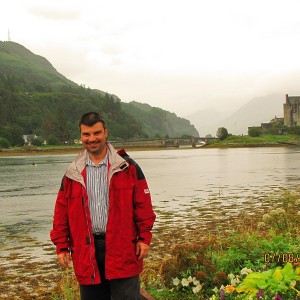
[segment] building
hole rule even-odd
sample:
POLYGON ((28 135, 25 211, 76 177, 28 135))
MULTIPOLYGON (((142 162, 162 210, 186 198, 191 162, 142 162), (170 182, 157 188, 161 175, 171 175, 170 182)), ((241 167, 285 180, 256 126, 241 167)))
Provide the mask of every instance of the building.
POLYGON ((284 114, 284 125, 288 126, 286 127, 300 126, 300 96, 288 96, 288 94, 286 94, 286 103, 283 104, 284 114))

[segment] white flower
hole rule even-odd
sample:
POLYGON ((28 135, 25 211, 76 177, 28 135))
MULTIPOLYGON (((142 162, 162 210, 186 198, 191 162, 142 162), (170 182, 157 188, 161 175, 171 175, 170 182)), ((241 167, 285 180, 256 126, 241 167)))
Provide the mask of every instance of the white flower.
POLYGON ((196 286, 192 288, 194 289, 192 289, 194 294, 199 293, 197 292, 201 291, 202 287, 203 286, 199 284, 196 286))
POLYGON ((176 277, 177 278, 173 278, 173 285, 178 286, 180 282, 180 280, 176 277))
POLYGON ((193 282, 193 279, 190 275, 187 280, 188 280, 189 283, 193 282))
POLYGON ((236 286, 240 283, 240 282, 239 278, 235 278, 231 280, 231 285, 235 287, 236 286))
POLYGON ((181 281, 182 286, 186 287, 189 286, 189 281, 185 278, 184 277, 181 281))
POLYGON ((241 271, 241 275, 247 275, 253 272, 252 270, 245 267, 245 269, 244 267, 241 271))
POLYGON ((200 284, 200 283, 194 276, 193 278, 193 284, 196 286, 200 284))
POLYGON ((223 285, 221 285, 220 290, 225 290, 225 286, 223 285))
POLYGON ((231 273, 228 275, 229 280, 230 279, 234 279, 235 277, 235 275, 231 273))
POLYGON ((216 294, 219 290, 216 286, 213 290, 214 293, 216 294))

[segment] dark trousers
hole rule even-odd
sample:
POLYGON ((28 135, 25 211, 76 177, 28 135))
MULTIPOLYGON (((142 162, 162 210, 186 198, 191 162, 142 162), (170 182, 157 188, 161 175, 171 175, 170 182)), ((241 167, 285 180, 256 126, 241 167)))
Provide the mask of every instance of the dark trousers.
POLYGON ((96 258, 101 278, 101 284, 91 285, 80 285, 80 290, 81 300, 140 300, 140 287, 139 276, 136 276, 127 278, 108 280, 105 277, 105 239, 95 239, 96 258))

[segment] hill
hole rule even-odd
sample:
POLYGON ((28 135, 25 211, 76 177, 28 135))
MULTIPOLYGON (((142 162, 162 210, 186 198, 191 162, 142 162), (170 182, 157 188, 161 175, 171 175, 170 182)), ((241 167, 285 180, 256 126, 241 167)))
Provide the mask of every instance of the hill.
POLYGON ((129 103, 122 103, 121 105, 124 111, 130 115, 134 117, 141 123, 145 123, 144 130, 147 136, 159 136, 180 137, 186 135, 197 137, 200 135, 194 126, 190 124, 190 121, 182 118, 177 117, 176 114, 167 111, 157 107, 153 107, 147 104, 143 104, 138 102, 133 101, 129 103))
POLYGON ((264 122, 268 122, 276 116, 279 117, 283 117, 283 105, 285 101, 285 95, 281 94, 272 94, 252 99, 237 110, 231 113, 227 113, 225 116, 221 112, 212 110, 199 111, 187 117, 195 126, 200 133, 205 136, 207 134, 215 135, 219 127, 225 127, 228 131, 228 132, 236 135, 247 134, 248 130, 248 127, 255 126, 260 126, 264 122))
POLYGON ((30 51, 23 46, 17 43, 11 42, 4 42, 0 41, 0 73, 21 78, 23 82, 27 85, 27 89, 30 87, 26 84, 35 85, 49 85, 53 88, 57 86, 68 85, 76 86, 76 84, 69 80, 59 73, 56 70, 45 58, 35 54, 30 51))
POLYGON ((78 126, 77 122, 82 114, 88 111, 99 111, 107 121, 110 139, 119 140, 126 139, 154 138, 158 133, 157 128, 152 124, 164 124, 159 131, 160 136, 179 137, 183 135, 197 135, 197 130, 189 122, 172 114, 157 108, 149 109, 148 112, 134 104, 124 104, 117 96, 80 86, 66 78, 55 69, 47 59, 33 53, 21 45, 13 42, 0 42, 0 138, 8 140, 11 145, 19 145, 23 143, 21 136, 25 134, 33 134, 56 143, 62 143, 79 138, 78 126), (139 115, 145 116, 142 120, 139 115))

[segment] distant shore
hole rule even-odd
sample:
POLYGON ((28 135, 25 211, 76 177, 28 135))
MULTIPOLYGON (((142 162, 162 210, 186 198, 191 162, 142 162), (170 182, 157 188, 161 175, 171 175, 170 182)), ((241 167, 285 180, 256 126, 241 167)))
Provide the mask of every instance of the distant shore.
MULTIPOLYGON (((65 154, 75 154, 80 152, 83 148, 81 147, 64 147, 56 148, 44 147, 46 148, 40 147, 36 148, 32 147, 30 148, 26 147, 28 148, 6 149, 0 149, 0 156, 12 156, 33 155, 52 155, 58 154, 56 155, 65 154)), ((148 147, 129 147, 124 150, 129 151, 143 151, 160 150, 173 149, 177 149, 175 148, 168 148, 148 147)))
MULTIPOLYGON (((73 146, 75 147, 70 146, 52 147, 46 146, 48 147, 22 147, 6 149, 0 149, 0 156, 12 156, 35 155, 52 155, 58 154, 56 155, 67 154, 75 154, 80 152, 83 148, 79 146, 73 146)), ((133 151, 142 151, 165 150, 171 150, 194 149, 201 149, 224 148, 240 148, 263 147, 277 147, 296 146, 300 146, 300 144, 292 143, 258 143, 250 144, 234 143, 229 144, 216 144, 206 145, 199 147, 194 148, 190 147, 178 147, 180 148, 172 147, 127 147, 124 149, 128 152, 133 151)), ((116 148, 117 150, 120 148, 116 148)))

